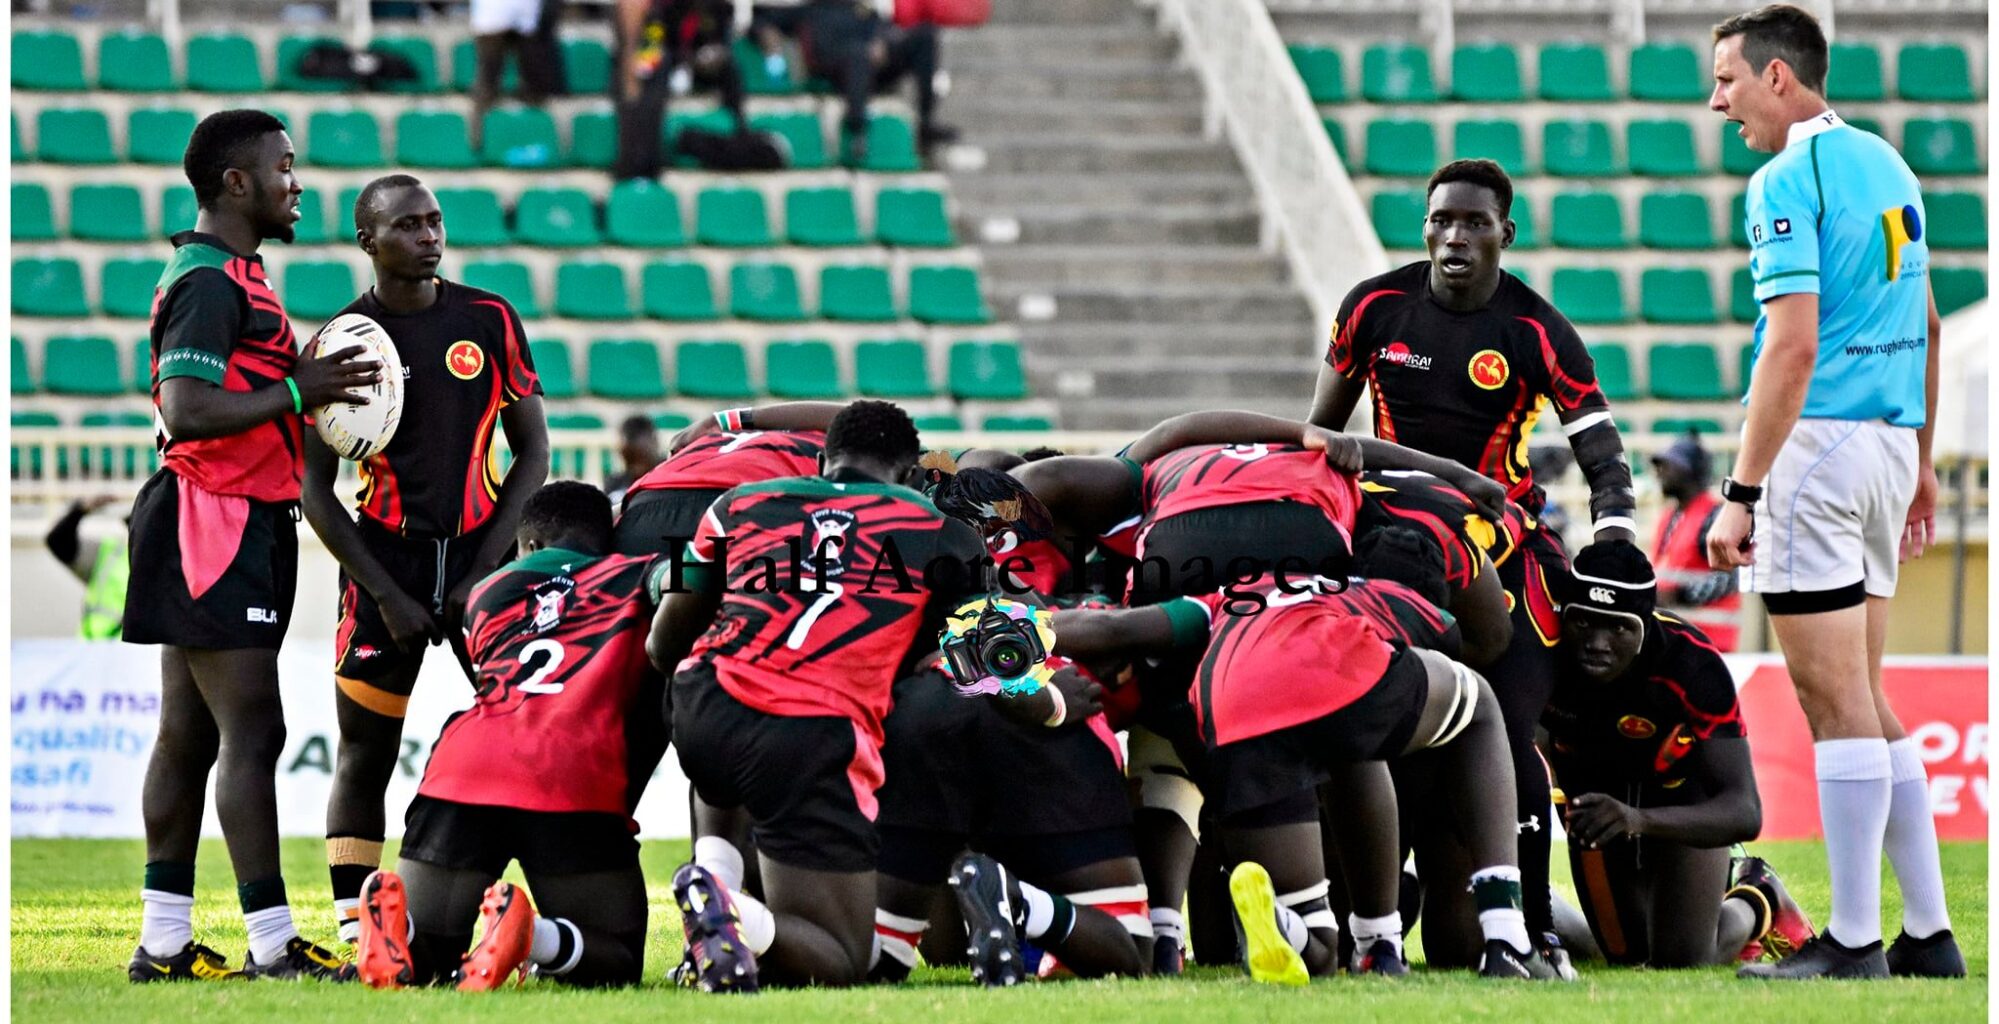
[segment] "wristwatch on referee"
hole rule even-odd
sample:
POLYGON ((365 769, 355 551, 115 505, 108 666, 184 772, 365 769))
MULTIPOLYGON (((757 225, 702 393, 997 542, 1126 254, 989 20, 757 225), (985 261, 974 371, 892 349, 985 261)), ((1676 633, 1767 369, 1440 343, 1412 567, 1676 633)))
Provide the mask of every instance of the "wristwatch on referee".
POLYGON ((1743 505, 1751 508, 1763 498, 1764 488, 1759 485, 1746 485, 1725 477, 1720 486, 1721 496, 1724 501, 1743 505))

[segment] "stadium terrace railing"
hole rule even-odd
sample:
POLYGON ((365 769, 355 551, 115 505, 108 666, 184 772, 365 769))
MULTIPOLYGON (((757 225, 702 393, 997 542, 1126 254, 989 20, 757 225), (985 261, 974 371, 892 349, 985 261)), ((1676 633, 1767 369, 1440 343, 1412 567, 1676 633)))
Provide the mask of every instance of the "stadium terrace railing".
POLYGON ((1261 206, 1265 247, 1281 247, 1322 328, 1330 326, 1346 289, 1355 282, 1387 270, 1391 264, 1359 196, 1338 157, 1262 0, 1154 0, 1165 22, 1177 32, 1206 89, 1206 130, 1214 137, 1226 131, 1249 174, 1261 206))

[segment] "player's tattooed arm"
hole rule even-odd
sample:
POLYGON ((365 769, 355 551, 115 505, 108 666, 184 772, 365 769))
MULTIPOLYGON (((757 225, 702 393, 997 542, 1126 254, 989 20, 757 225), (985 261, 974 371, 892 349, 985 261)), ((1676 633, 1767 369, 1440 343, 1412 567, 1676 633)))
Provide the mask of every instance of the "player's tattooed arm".
POLYGON ((1363 468, 1357 438, 1291 419, 1238 410, 1213 410, 1182 414, 1161 422, 1126 448, 1124 456, 1142 465, 1180 448, 1209 444, 1298 444, 1326 452, 1328 463, 1343 472, 1356 473, 1363 468))
POLYGON ((401 588, 369 550, 354 519, 335 493, 340 457, 322 441, 315 430, 304 430, 304 474, 300 501, 304 517, 350 579, 372 597, 395 644, 408 653, 444 639, 428 609, 401 588))
POLYGON ((461 624, 471 588, 511 557, 522 511, 529 497, 545 483, 550 467, 550 451, 542 396, 530 394, 503 407, 500 414, 501 426, 513 457, 488 524, 487 532, 472 569, 447 597, 447 622, 454 630, 461 624))
POLYGON ((1697 741, 1685 761, 1691 780, 1710 795, 1705 800, 1684 806, 1633 808, 1600 793, 1582 794, 1573 799, 1568 822, 1572 833, 1593 846, 1624 835, 1652 837, 1704 848, 1724 847, 1753 839, 1760 833, 1761 811, 1747 739, 1737 736, 1697 741))

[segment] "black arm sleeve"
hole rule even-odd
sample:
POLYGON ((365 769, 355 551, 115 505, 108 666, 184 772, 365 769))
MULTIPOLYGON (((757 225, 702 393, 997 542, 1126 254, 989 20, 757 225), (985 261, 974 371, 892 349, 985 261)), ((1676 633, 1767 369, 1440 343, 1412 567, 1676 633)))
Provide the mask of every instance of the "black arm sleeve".
POLYGON ((79 535, 80 524, 87 512, 81 502, 72 502, 64 514, 51 528, 45 538, 45 544, 52 555, 65 566, 74 570, 81 550, 79 535))

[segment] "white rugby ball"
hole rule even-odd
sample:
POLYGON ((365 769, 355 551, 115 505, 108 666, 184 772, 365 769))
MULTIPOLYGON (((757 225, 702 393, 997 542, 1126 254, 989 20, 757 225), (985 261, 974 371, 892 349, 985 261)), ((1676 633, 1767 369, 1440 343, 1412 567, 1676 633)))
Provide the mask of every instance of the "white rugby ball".
POLYGON ((344 314, 325 324, 305 350, 306 359, 358 345, 364 349, 357 359, 381 363, 381 375, 376 383, 359 391, 370 399, 367 405, 331 403, 310 410, 317 432, 328 446, 346 460, 361 461, 381 452, 391 443, 400 421, 404 401, 403 368, 395 345, 379 323, 362 314, 344 314))

